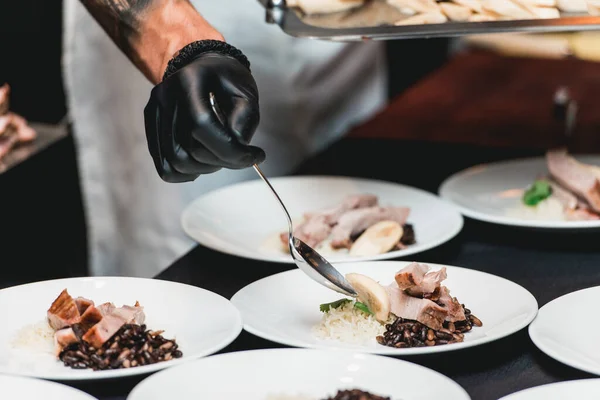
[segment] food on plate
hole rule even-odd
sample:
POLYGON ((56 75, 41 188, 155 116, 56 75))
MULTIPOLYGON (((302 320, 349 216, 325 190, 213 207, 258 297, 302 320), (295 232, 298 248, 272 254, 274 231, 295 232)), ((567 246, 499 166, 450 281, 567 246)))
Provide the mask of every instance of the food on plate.
POLYGON ((37 135, 35 131, 29 126, 24 118, 14 113, 9 112, 10 104, 10 87, 7 83, 0 87, 0 160, 5 156, 16 146, 20 143, 25 143, 30 142, 35 139, 37 135))
POLYGON ((351 389, 349 390, 339 390, 334 396, 326 397, 328 398, 319 399, 309 396, 300 395, 294 396, 282 395, 268 396, 265 400, 391 400, 391 397, 385 397, 377 395, 358 389, 351 389))
MULTIPOLYGON (((406 207, 380 206, 378 197, 370 194, 357 194, 348 196, 339 204, 331 208, 315 212, 306 213, 302 222, 295 227, 294 236, 314 248, 329 246, 333 249, 347 251, 353 256, 372 256, 403 248, 416 243, 413 226, 407 222, 411 210, 406 207)), ((288 237, 288 232, 280 233, 281 245, 287 249, 288 237)))
POLYGON ((303 14, 310 16, 340 14, 350 16, 370 7, 371 14, 377 13, 377 8, 392 7, 400 12, 400 19, 388 23, 398 25, 433 24, 451 22, 479 22, 486 21, 547 19, 560 18, 562 13, 579 15, 594 14, 599 0, 370 0, 288 0, 287 5, 301 10, 303 14))
POLYGON ((144 308, 137 302, 132 306, 125 305, 118 307, 109 302, 97 305, 92 300, 81 297, 73 298, 65 288, 55 300, 47 311, 47 322, 54 332, 55 355, 67 366, 76 369, 84 369, 103 370, 127 368, 157 363, 181 357, 182 355, 175 340, 166 339, 161 335, 164 331, 151 331, 146 329, 144 308))
POLYGON ((574 221, 589 220, 600 220, 600 167, 579 162, 564 149, 557 149, 546 152, 546 162, 549 174, 538 178, 524 193, 522 197, 522 203, 532 211, 539 211, 542 217, 549 219, 558 219, 574 221))
POLYGON ((357 299, 344 298, 331 303, 321 304, 320 309, 323 314, 320 324, 315 327, 315 335, 322 339, 332 339, 352 343, 362 343, 374 339, 381 345, 398 348, 433 346, 456 343, 464 341, 464 336, 475 327, 481 327, 482 323, 465 305, 459 302, 442 283, 447 277, 447 272, 445 267, 433 271, 427 264, 411 263, 395 274, 394 281, 385 286, 366 276, 354 273, 345 275, 348 282, 356 289, 357 299))

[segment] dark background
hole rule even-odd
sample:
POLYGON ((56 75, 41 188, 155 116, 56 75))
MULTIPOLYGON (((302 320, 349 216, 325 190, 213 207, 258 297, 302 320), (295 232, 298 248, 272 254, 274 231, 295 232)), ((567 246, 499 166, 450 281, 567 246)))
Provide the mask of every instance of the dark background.
MULTIPOLYGON (((3 212, 0 228, 0 287, 34 281, 87 274, 86 232, 73 137, 69 135, 49 149, 5 173, 0 175, 0 208, 3 212), (34 242, 36 251, 23 250, 34 242)), ((11 86, 11 109, 30 121, 57 124, 67 114, 61 66, 62 44, 62 0, 3 0, 0 4, 0 83, 8 82, 11 86)), ((444 39, 430 40, 398 41, 387 42, 390 70, 390 97, 394 97, 418 80, 443 64, 447 60, 448 41, 444 39)))

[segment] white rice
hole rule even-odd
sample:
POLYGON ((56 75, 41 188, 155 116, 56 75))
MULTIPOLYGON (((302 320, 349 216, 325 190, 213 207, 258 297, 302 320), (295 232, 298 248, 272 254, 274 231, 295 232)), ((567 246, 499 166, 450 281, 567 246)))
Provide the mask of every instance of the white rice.
POLYGON ((25 326, 16 333, 11 344, 14 349, 29 350, 34 352, 47 353, 53 354, 54 350, 54 331, 45 319, 37 323, 25 326))
POLYGON ((354 307, 354 302, 349 302, 336 309, 331 309, 323 314, 321 322, 313 328, 313 333, 317 338, 327 340, 337 340, 345 343, 362 345, 375 340, 376 336, 382 335, 385 331, 385 325, 376 320, 373 316, 365 313, 359 310, 354 307))
POLYGON ((508 210, 507 215, 510 217, 532 220, 561 221, 566 220, 566 218, 563 205, 557 199, 550 197, 534 206, 527 206, 523 204, 519 204, 519 206, 508 210))

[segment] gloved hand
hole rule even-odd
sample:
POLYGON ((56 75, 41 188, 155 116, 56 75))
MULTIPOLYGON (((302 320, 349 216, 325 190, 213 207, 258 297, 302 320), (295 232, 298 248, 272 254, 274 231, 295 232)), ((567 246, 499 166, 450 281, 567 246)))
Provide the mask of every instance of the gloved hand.
MULTIPOLYGON (((145 123, 149 149, 159 175, 166 182, 186 182, 195 180, 199 175, 213 173, 223 168, 242 169, 264 161, 265 155, 262 149, 249 145, 260 120, 258 89, 246 59, 238 50, 233 56, 221 51, 208 51, 184 60, 185 64, 170 74, 168 69, 162 82, 153 88, 149 101, 145 109, 145 123), (213 110, 210 99, 212 92, 224 118, 223 125, 213 110)), ((222 43, 216 47, 225 46, 232 47, 222 43)))

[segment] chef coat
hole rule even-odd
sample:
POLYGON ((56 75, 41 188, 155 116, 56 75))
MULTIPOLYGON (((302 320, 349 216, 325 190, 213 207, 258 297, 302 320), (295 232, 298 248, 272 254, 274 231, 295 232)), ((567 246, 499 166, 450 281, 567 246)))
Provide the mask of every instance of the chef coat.
MULTIPOLYGON (((74 130, 88 230, 91 275, 154 276, 188 251, 195 244, 182 230, 180 220, 183 209, 198 196, 222 186, 257 177, 252 168, 239 171, 225 170, 203 176, 191 183, 169 184, 162 181, 157 174, 148 151, 144 128, 143 111, 153 87, 111 41, 78 0, 64 0, 65 27, 63 64, 68 108, 74 130)), ((196 0, 192 3, 214 27, 222 33, 228 42, 239 48, 248 56, 260 93, 261 122, 252 143, 263 148, 268 156, 262 168, 268 176, 286 175, 308 156, 313 155, 341 136, 352 126, 370 117, 385 104, 387 92, 385 54, 381 42, 347 44, 293 38, 283 33, 279 27, 265 23, 264 8, 255 0, 196 0)), ((220 268, 216 264, 197 267, 220 268)))

